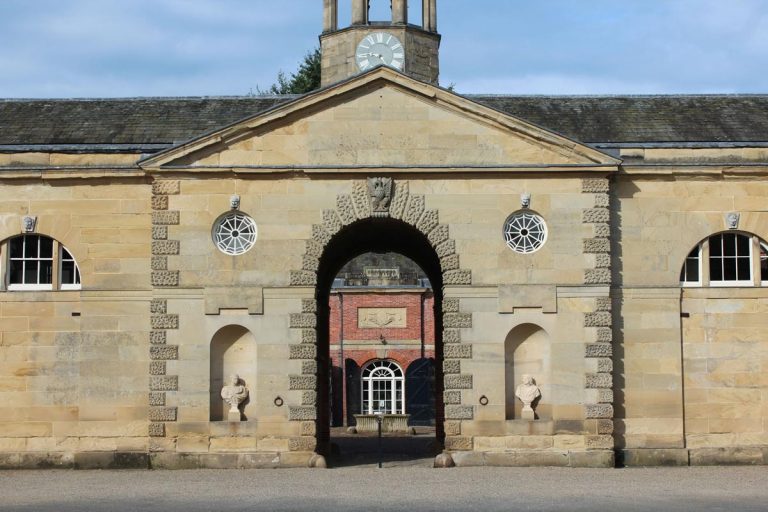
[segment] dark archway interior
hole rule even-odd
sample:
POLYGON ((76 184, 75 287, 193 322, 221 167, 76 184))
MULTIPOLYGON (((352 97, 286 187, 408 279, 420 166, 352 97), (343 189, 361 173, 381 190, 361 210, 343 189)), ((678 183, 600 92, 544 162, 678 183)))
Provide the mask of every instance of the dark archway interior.
POLYGON ((316 294, 318 309, 317 336, 318 344, 318 417, 317 425, 318 449, 322 452, 330 452, 330 415, 329 388, 331 368, 329 346, 329 297, 334 278, 348 261, 362 254, 370 252, 396 252, 413 260, 426 274, 432 285, 435 297, 435 411, 437 440, 442 442, 444 437, 443 422, 444 418, 442 360, 442 292, 443 284, 440 262, 436 252, 424 234, 404 222, 389 218, 370 218, 353 223, 336 234, 326 246, 319 264, 316 294))

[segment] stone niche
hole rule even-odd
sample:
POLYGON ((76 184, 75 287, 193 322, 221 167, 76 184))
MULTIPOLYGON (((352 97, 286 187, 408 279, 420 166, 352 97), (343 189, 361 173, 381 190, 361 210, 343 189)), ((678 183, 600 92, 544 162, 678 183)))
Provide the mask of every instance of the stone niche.
POLYGON ((540 389, 542 396, 538 403, 534 404, 537 419, 551 419, 551 408, 552 398, 550 394, 551 387, 550 376, 550 337, 543 328, 533 324, 523 324, 512 329, 505 339, 505 384, 506 420, 512 420, 521 419, 522 404, 515 396, 516 387, 521 384, 523 375, 527 374, 533 377, 540 389))
POLYGON ((255 400, 256 389, 257 347, 253 334, 242 326, 230 325, 219 330, 213 337, 210 347, 210 421, 226 421, 229 405, 222 399, 220 394, 230 375, 237 374, 249 390, 250 396, 239 406, 242 413, 242 420, 248 420, 249 408, 250 403, 255 400))

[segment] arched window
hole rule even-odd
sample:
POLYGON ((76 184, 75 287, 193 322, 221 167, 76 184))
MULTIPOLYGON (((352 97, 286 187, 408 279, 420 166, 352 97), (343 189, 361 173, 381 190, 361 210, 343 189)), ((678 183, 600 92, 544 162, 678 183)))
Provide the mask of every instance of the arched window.
POLYGON ((736 232, 724 232, 712 236, 702 242, 693 249, 686 258, 680 276, 681 285, 685 287, 708 286, 763 286, 768 285, 768 245, 756 236, 748 233, 736 232))
POLYGON ((77 290, 81 288, 80 272, 77 263, 72 255, 67 249, 52 238, 42 235, 20 235, 7 241, 4 248, 7 256, 5 260, 5 283, 7 290, 77 290))
POLYGON ((362 414, 404 414, 405 409, 404 396, 404 377, 402 369, 396 364, 390 361, 378 360, 367 365, 362 372, 362 414))

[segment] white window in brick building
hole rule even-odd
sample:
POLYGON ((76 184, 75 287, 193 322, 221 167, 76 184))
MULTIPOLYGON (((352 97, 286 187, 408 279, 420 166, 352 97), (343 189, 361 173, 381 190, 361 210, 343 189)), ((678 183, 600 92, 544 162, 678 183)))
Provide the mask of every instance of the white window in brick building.
POLYGON ((81 286, 80 272, 77 263, 72 255, 67 249, 52 238, 42 235, 20 235, 9 240, 4 245, 3 249, 7 257, 4 262, 6 267, 5 278, 5 284, 8 290, 79 290, 81 286))
POLYGON ((367 364, 362 373, 362 414, 404 414, 405 409, 404 376, 402 369, 395 363, 390 361, 380 360, 367 364))

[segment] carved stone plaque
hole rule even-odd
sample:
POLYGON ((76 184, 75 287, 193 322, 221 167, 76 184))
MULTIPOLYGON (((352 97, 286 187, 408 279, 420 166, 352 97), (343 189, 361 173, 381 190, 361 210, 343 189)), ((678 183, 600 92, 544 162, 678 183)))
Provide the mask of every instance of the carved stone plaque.
POLYGON ((407 308, 358 308, 358 328, 403 328, 407 327, 407 308))

